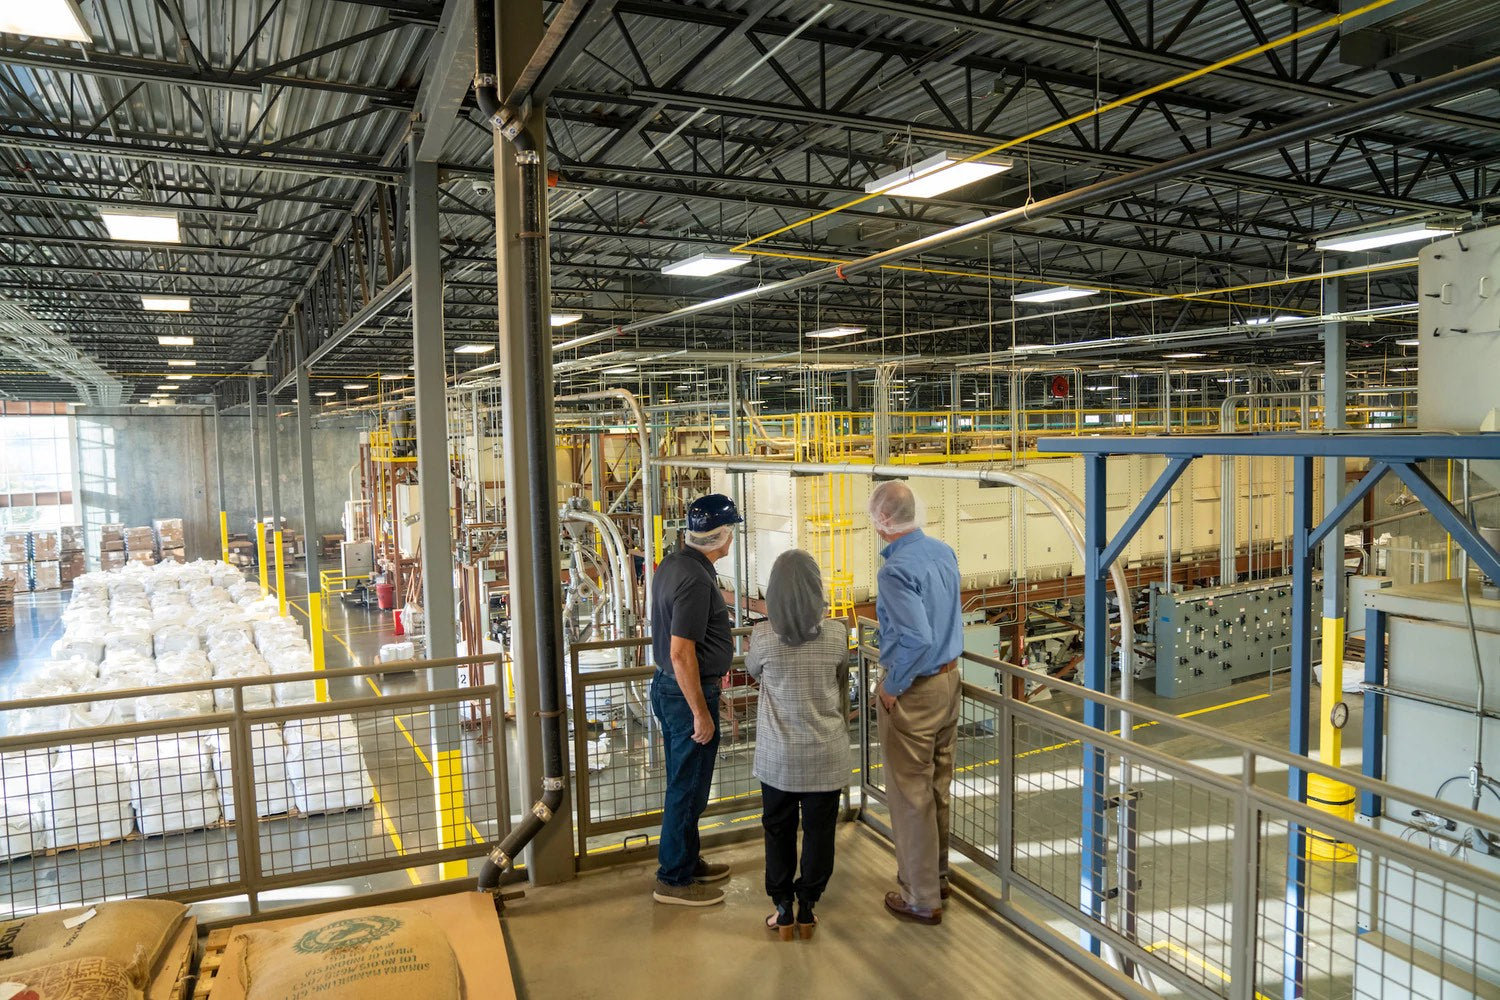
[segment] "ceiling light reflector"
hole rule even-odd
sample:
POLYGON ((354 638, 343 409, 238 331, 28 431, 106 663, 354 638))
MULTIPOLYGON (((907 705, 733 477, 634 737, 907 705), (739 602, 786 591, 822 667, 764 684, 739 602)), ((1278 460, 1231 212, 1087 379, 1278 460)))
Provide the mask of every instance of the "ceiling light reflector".
POLYGON ((101 218, 111 238, 124 241, 166 243, 181 243, 182 239, 178 216, 174 213, 149 213, 112 210, 101 212, 101 218))
POLYGON ((143 309, 155 311, 187 312, 191 310, 191 298, 182 296, 142 296, 141 300, 143 309))
POLYGON ((81 11, 74 0, 29 0, 6 5, 0 12, 0 33, 86 43, 92 42, 92 38, 84 22, 81 11))
POLYGON ((550 314, 550 323, 552 327, 558 327, 565 326, 580 321, 583 317, 583 313, 564 313, 554 312, 550 314))
POLYGON ((710 276, 740 267, 749 262, 749 256, 707 253, 703 253, 665 266, 661 269, 663 274, 682 276, 710 276))
POLYGON ((966 161, 959 155, 943 152, 866 184, 866 192, 895 196, 919 198, 933 197, 1011 169, 1014 164, 1009 159, 995 158, 966 161))
POLYGON ((861 334, 867 329, 862 326, 839 325, 808 332, 807 337, 817 339, 836 339, 861 334))
POLYGON ((495 349, 495 345, 491 344, 464 344, 455 347, 453 350, 455 354, 472 354, 474 355, 488 353, 495 349))
POLYGON ((194 338, 190 336, 176 335, 162 335, 157 338, 159 345, 164 346, 193 346, 194 342, 194 338))
POLYGON ((1012 296, 1012 301, 1016 302, 1037 304, 1054 302, 1091 296, 1099 293, 1097 289, 1084 288, 1072 286, 1059 286, 1021 293, 1012 296))
POLYGON ((1315 244, 1316 249, 1322 251, 1359 251, 1424 240, 1439 236, 1458 232, 1460 227, 1425 221, 1411 221, 1323 239, 1315 244))
POLYGON ((1180 352, 1176 353, 1164 354, 1163 357, 1169 359, 1197 359, 1206 357, 1206 354, 1198 352, 1180 352))
POLYGON ((195 367, 197 363, 196 360, 186 359, 169 359, 166 365, 173 367, 195 367))

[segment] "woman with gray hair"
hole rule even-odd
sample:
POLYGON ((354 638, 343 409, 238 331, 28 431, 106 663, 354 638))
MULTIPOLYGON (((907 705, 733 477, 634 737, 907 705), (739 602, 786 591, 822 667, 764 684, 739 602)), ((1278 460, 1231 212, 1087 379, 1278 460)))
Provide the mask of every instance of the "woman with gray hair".
POLYGON ((765 886, 777 910, 765 922, 783 940, 791 940, 795 932, 810 940, 816 923, 814 908, 833 872, 836 823, 841 792, 850 779, 850 744, 848 730, 848 627, 844 622, 826 618, 827 605, 819 568, 811 554, 795 549, 783 553, 773 565, 766 593, 768 620, 754 627, 745 659, 746 670, 760 682, 754 773, 762 783, 766 857, 765 886), (797 835, 799 815, 803 832, 800 875, 798 869, 797 835))

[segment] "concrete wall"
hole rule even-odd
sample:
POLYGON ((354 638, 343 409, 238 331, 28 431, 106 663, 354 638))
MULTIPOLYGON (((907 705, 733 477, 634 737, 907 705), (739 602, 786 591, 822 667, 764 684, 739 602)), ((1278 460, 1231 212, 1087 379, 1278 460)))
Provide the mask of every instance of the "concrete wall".
MULTIPOLYGON (((205 409, 189 407, 79 407, 76 411, 77 463, 81 504, 91 557, 96 554, 98 525, 113 520, 136 526, 167 517, 182 516, 188 558, 215 557, 219 550, 219 502, 213 415, 205 409)), ((314 533, 339 532, 350 466, 357 460, 359 421, 334 419, 313 425, 314 533)), ((225 496, 231 532, 252 532, 255 514, 249 424, 245 408, 219 416, 225 460, 225 496)), ((282 513, 295 531, 305 534, 296 420, 289 408, 277 423, 282 513)), ((269 462, 265 414, 260 410, 262 477, 268 476, 269 462)), ((263 513, 271 514, 269 480, 263 477, 262 495, 263 513)))

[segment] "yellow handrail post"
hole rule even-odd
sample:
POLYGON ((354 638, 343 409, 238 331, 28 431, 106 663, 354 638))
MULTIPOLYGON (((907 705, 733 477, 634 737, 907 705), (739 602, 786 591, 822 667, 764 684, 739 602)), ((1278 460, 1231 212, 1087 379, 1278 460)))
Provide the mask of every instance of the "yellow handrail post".
MULTIPOLYGON (((321 593, 312 590, 308 596, 309 620, 309 628, 313 659, 313 670, 320 672, 325 669, 325 653, 324 649, 321 593)), ((319 703, 327 703, 329 699, 326 679, 317 679, 315 683, 315 700, 319 703)))

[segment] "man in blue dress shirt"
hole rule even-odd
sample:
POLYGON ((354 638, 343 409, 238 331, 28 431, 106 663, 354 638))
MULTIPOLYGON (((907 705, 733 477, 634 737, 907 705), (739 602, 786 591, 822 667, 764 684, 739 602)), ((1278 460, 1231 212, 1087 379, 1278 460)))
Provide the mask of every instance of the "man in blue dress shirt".
POLYGON ((868 508, 873 526, 885 545, 881 553, 885 561, 877 576, 880 661, 884 675, 879 687, 878 732, 884 749, 886 786, 895 843, 899 892, 887 892, 884 906, 897 917, 925 924, 940 924, 947 887, 950 791, 960 700, 961 675, 956 662, 963 649, 959 569, 953 548, 921 531, 915 497, 905 482, 887 481, 873 489, 868 508))

